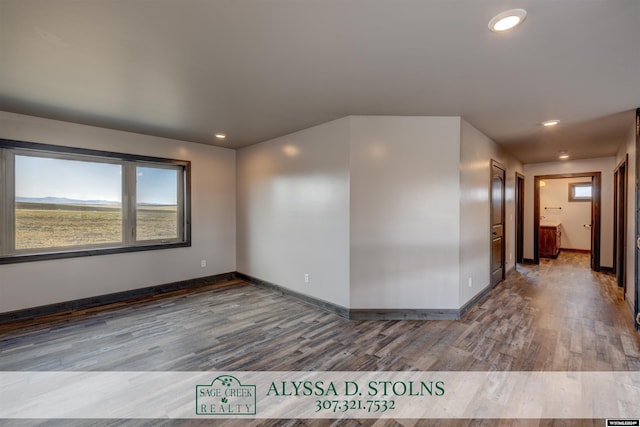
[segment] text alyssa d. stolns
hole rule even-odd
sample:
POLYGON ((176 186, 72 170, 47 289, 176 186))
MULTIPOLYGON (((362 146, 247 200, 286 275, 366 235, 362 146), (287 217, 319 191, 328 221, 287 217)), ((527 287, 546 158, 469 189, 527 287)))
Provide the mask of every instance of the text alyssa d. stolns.
POLYGON ((375 413, 385 413, 391 411, 395 411, 397 407, 395 398, 405 396, 417 397, 430 396, 445 396, 445 381, 379 381, 371 380, 363 384, 349 380, 341 382, 326 381, 291 381, 271 382, 266 396, 312 396, 319 397, 313 403, 316 412, 324 411, 336 413, 358 412, 375 413))
POLYGON ((381 381, 369 380, 364 386, 355 381, 346 380, 342 382, 326 381, 291 381, 271 382, 266 396, 307 396, 330 397, 347 397, 360 396, 377 397, 400 396, 441 396, 445 394, 444 381, 381 381))

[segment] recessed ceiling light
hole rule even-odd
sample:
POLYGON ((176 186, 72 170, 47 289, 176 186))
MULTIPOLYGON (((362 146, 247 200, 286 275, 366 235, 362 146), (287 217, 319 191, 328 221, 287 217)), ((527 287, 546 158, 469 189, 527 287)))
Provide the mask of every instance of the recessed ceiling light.
POLYGON ((560 151, 559 154, 559 159, 564 160, 569 159, 570 156, 569 155, 567 151, 560 151))
POLYGON ((222 133, 217 133, 216 132, 215 137, 220 140, 224 140, 226 138, 226 134, 222 133))
POLYGON ((501 13, 493 17, 489 22, 488 26, 491 31, 501 33, 510 30, 514 28, 520 24, 525 20, 527 14, 526 10, 522 9, 513 9, 501 13))
POLYGON ((548 127, 554 126, 558 125, 560 121, 553 119, 555 120, 550 120, 543 122, 542 123, 543 126, 548 127))

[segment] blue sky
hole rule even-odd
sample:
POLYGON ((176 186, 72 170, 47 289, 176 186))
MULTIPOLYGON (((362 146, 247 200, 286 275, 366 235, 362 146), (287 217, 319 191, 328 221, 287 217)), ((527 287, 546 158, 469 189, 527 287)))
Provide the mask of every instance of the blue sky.
MULTIPOLYGON (((57 159, 26 156, 15 156, 15 175, 16 197, 57 197, 81 200, 100 200, 121 203, 122 173, 122 165, 103 163, 57 159)), ((171 204, 177 204, 177 170, 137 167, 137 192, 139 203, 171 204)))
POLYGON ((173 205, 177 204, 177 170, 155 168, 137 167, 137 203, 144 203, 167 204, 173 205))

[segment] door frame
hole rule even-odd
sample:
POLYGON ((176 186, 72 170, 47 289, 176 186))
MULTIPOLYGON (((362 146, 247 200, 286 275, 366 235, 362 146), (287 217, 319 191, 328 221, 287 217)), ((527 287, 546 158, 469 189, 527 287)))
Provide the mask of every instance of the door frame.
MULTIPOLYGON (((490 170, 489 192, 490 222, 490 229, 493 225, 493 198, 492 193, 493 172, 494 166, 502 171, 502 183, 501 194, 502 200, 501 207, 502 229, 501 260, 502 270, 501 279, 495 283, 493 283, 492 259, 492 255, 490 255, 490 281, 493 287, 495 286, 506 278, 506 239, 507 235, 506 230, 506 167, 498 161, 491 159, 490 170)), ((490 254, 492 254, 492 241, 491 237, 489 241, 490 247, 490 254)))
POLYGON ((592 228, 591 233, 591 268, 595 271, 601 271, 600 263, 601 217, 601 172, 588 172, 586 173, 574 173, 564 174, 542 175, 534 177, 534 260, 534 264, 539 264, 540 260, 539 247, 540 211, 540 181, 544 179, 578 178, 585 177, 592 178, 593 186, 592 194, 591 213, 592 228))
POLYGON ((627 214, 627 183, 628 179, 627 175, 628 153, 624 159, 616 168, 614 172, 614 224, 613 267, 618 286, 624 289, 624 298, 626 298, 626 270, 627 214))
POLYGON ((515 174, 515 228, 516 240, 515 244, 516 248, 516 263, 524 263, 524 217, 525 183, 525 176, 517 172, 515 174))

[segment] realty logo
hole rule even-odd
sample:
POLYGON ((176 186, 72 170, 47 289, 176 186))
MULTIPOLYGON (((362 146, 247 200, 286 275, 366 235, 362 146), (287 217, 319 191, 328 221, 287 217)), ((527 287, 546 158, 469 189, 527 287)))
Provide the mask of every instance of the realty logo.
POLYGON ((235 377, 228 375, 222 375, 215 378, 210 385, 196 385, 196 415, 256 415, 256 385, 244 385, 235 377))

